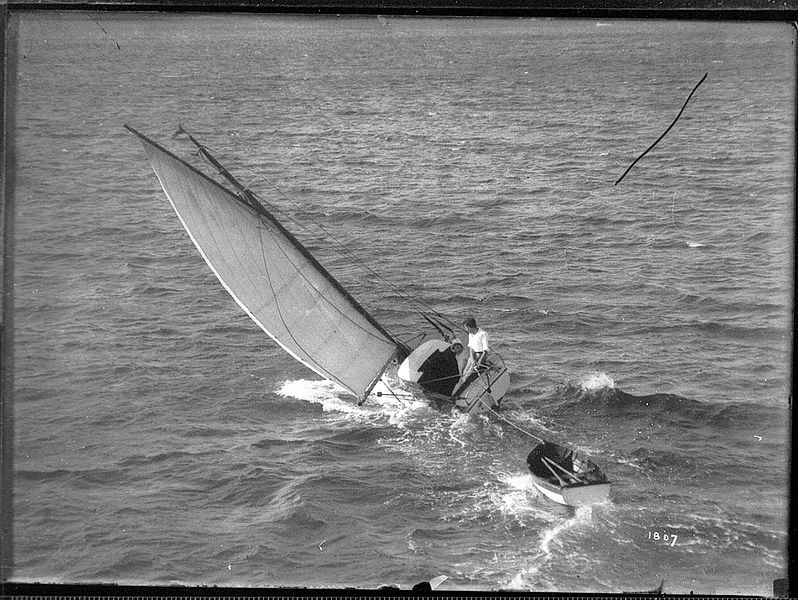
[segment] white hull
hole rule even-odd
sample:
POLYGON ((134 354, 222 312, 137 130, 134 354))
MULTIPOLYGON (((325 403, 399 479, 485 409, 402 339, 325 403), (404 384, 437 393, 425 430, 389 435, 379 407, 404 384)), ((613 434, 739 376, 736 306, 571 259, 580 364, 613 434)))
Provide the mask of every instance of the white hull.
POLYGON ((609 497, 610 487, 609 483, 563 487, 553 486, 533 476, 533 483, 538 491, 553 501, 563 505, 575 507, 603 502, 609 497))

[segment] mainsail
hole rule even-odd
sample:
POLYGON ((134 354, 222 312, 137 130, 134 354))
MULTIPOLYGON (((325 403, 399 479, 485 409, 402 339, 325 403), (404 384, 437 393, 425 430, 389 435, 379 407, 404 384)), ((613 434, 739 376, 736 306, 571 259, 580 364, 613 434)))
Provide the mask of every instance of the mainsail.
POLYGON ((281 224, 247 192, 237 195, 126 124, 127 129, 138 136, 166 195, 196 247, 225 288, 250 317, 287 352, 321 376, 335 382, 364 400, 403 345, 370 316, 281 224))

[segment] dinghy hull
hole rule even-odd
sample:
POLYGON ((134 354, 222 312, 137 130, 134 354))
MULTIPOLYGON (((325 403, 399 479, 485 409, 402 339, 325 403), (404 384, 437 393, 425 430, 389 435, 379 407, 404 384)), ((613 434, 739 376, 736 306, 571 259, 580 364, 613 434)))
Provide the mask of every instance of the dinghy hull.
POLYGON ((608 499, 611 487, 610 483, 589 485, 590 486, 566 487, 553 485, 544 479, 536 477, 532 475, 533 483, 538 491, 553 501, 563 505, 576 507, 586 505, 600 503, 608 499))
POLYGON ((603 502, 609 498, 611 485, 606 476, 595 463, 582 454, 571 449, 549 442, 544 442, 534 447, 527 458, 527 462, 535 488, 548 498, 560 504, 575 507, 603 502))

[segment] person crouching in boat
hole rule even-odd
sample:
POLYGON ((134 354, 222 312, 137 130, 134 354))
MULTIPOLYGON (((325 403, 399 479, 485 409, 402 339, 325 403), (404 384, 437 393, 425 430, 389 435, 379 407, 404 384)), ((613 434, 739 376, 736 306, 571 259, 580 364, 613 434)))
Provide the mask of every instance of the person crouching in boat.
POLYGON ((451 345, 443 350, 435 350, 418 369, 421 373, 418 382, 423 389, 446 396, 450 395, 461 377, 463 364, 466 359, 463 349, 463 343, 455 336, 446 336, 446 341, 451 345))
POLYGON ((471 317, 462 322, 468 334, 469 360, 463 372, 463 378, 460 383, 456 386, 452 393, 452 399, 456 400, 460 393, 465 389, 480 375, 488 369, 487 360, 489 349, 487 332, 478 327, 475 318, 471 317))
POLYGON ((452 335, 445 338, 450 344, 450 350, 455 356, 457 361, 458 375, 458 379, 465 370, 469 357, 467 353, 463 352, 464 348, 462 341, 456 336, 452 335))

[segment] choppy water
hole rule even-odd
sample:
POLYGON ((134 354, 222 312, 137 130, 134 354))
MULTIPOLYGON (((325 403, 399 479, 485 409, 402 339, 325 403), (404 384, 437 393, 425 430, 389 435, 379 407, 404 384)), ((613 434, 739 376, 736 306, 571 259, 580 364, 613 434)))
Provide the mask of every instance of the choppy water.
POLYGON ((664 578, 667 593, 770 593, 773 579, 786 576, 788 400, 790 388, 794 37, 788 25, 498 19, 396 19, 281 16, 28 14, 17 16, 15 313, 15 580, 26 581, 115 582, 274 586, 407 586, 440 574, 450 577, 442 589, 513 589, 608 592, 654 588, 664 578), (187 156, 183 142, 169 138, 181 122, 223 157, 239 176, 280 208, 287 223, 380 321, 401 337, 415 333, 420 322, 396 288, 455 318, 475 313, 514 374, 504 421, 437 412, 419 401, 373 398, 361 408, 284 354, 238 309, 197 254, 170 208, 125 121, 187 156), (614 481, 611 503, 572 511, 536 494, 523 462, 533 442, 518 429, 574 444, 590 453, 614 481), (378 281, 316 239, 310 221, 318 222, 383 276, 378 281), (635 158, 665 130, 702 74, 709 73, 674 129, 617 187, 612 184, 635 158))

